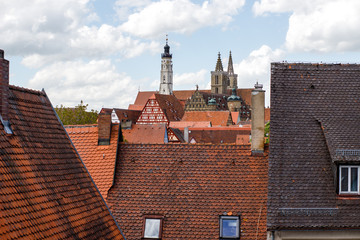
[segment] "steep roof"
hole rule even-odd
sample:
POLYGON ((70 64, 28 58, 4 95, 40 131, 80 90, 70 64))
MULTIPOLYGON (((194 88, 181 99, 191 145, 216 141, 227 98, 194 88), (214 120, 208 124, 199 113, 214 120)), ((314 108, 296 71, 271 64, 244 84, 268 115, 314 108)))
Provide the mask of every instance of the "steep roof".
POLYGON ((64 129, 56 116, 49 100, 44 92, 36 91, 10 86, 8 99, 9 107, 9 118, 13 134, 5 134, 3 125, 0 123, 0 170, 1 182, 0 205, 0 239, 122 239, 121 233, 78 155, 72 145, 64 129))
POLYGON ((169 121, 179 121, 183 117, 184 111, 184 110, 178 99, 173 95, 169 95, 155 94, 156 99, 158 102, 161 109, 163 110, 169 121))
POLYGON ((113 124, 111 130, 110 141, 110 145, 98 145, 98 125, 84 126, 67 126, 66 129, 79 154, 84 162, 86 167, 94 181, 105 200, 107 199, 107 193, 112 184, 113 180, 115 166, 116 152, 118 140, 119 129, 119 125, 113 124))
POLYGON ((141 111, 144 107, 146 103, 151 96, 157 92, 155 91, 139 91, 135 100, 134 104, 130 104, 128 108, 130 110, 139 110, 141 111))
POLYGON ((211 122, 212 126, 226 126, 228 125, 229 117, 232 122, 231 117, 229 111, 193 111, 189 112, 185 112, 184 117, 183 115, 182 121, 189 121, 193 122, 200 121, 200 122, 209 121, 211 122))
POLYGON ((354 64, 337 64, 271 63, 271 117, 270 142, 268 223, 269 229, 294 229, 359 228, 360 224, 359 218, 360 212, 359 198, 355 196, 351 197, 338 195, 338 168, 339 164, 353 163, 360 164, 360 156, 342 155, 341 152, 346 150, 355 152, 360 150, 359 138, 360 134, 360 65, 354 64))
POLYGON ((154 143, 152 144, 160 143, 164 143, 164 141, 166 130, 166 125, 164 124, 145 124, 141 125, 137 124, 132 127, 132 129, 123 129, 122 131, 124 139, 127 143, 154 143))
POLYGON ((266 239, 266 210, 267 188, 267 156, 257 157, 251 156, 250 146, 224 145, 174 144, 125 144, 120 146, 116 169, 115 185, 110 189, 108 196, 108 203, 128 240, 141 239, 143 216, 147 214, 164 216, 163 233, 163 239, 219 239, 219 216, 224 214, 235 215, 241 215, 241 240, 266 239))

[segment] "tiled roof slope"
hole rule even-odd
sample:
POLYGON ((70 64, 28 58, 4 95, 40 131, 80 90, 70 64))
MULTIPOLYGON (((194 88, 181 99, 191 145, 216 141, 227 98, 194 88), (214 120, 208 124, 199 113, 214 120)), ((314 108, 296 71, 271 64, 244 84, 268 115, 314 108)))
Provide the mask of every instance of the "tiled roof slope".
POLYGON ((206 143, 219 144, 221 143, 236 144, 238 137, 239 139, 238 144, 250 144, 249 137, 251 132, 251 128, 240 128, 222 127, 219 128, 189 128, 189 139, 195 139, 196 143, 206 143))
POLYGON ((87 126, 67 126, 66 129, 70 137, 83 161, 90 174, 98 188, 105 200, 107 199, 107 193, 112 184, 113 180, 115 166, 116 152, 118 139, 119 125, 113 123, 111 130, 110 141, 110 145, 98 145, 98 129, 97 125, 87 126))
POLYGON ((9 117, 13 134, 9 135, 5 134, 2 123, 0 126, 0 176, 1 180, 0 205, 0 239, 122 239, 121 233, 84 166, 74 149, 64 129, 57 118, 49 100, 44 92, 35 91, 9 86, 9 117))
POLYGON ((163 239, 219 239, 219 216, 225 213, 236 215, 241 214, 241 240, 266 239, 266 210, 267 188, 267 157, 252 157, 250 151, 250 146, 223 145, 175 144, 144 145, 138 144, 126 144, 120 146, 116 169, 115 185, 110 189, 108 196, 108 204, 128 239, 141 239, 143 215, 154 214, 164 216, 163 233, 163 239))
POLYGON ((169 122, 170 121, 178 121, 182 118, 184 114, 184 110, 178 99, 173 95, 169 95, 155 94, 155 97, 159 104, 159 106, 164 112, 169 122))
POLYGON ((227 126, 229 118, 232 122, 231 117, 231 116, 228 111, 188 111, 190 112, 185 112, 184 117, 183 115, 182 121, 186 121, 193 122, 199 121, 201 122, 210 121, 213 127, 214 126, 227 126))
POLYGON ((135 125, 130 129, 123 129, 122 131, 125 143, 155 143, 153 144, 160 143, 164 143, 165 134, 166 130, 166 125, 164 124, 146 124, 142 125, 135 125))
POLYGON ((114 110, 116 114, 120 121, 121 120, 131 120, 134 124, 140 115, 141 113, 142 108, 141 110, 133 110, 114 108, 102 108, 100 112, 100 113, 104 113, 111 114, 113 110, 114 110))
MULTIPOLYGON (((271 63, 271 117, 269 171, 268 229, 305 228, 360 228, 360 199, 356 197, 345 198, 337 195, 338 176, 336 174, 338 164, 335 152, 340 149, 360 149, 360 126, 360 65, 322 64, 305 64, 271 63)), ((347 158, 339 161, 346 162, 347 158)))

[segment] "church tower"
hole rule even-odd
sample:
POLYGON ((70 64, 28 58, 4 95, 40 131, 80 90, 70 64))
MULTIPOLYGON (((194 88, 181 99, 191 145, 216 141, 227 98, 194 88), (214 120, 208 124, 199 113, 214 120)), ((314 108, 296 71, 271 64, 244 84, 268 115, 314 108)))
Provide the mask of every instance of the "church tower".
POLYGON ((237 79, 238 75, 236 74, 234 74, 233 64, 231 52, 230 50, 228 65, 228 72, 227 70, 229 81, 229 85, 226 87, 229 89, 237 89, 237 79))
POLYGON ((225 94, 227 93, 228 79, 227 72, 223 71, 223 67, 220 55, 220 53, 219 51, 215 71, 211 71, 211 92, 217 94, 225 94))
POLYGON ((170 48, 168 44, 168 40, 166 37, 166 44, 164 47, 164 53, 161 54, 161 75, 159 93, 162 94, 167 95, 171 95, 173 92, 173 79, 172 60, 172 54, 170 54, 170 48))

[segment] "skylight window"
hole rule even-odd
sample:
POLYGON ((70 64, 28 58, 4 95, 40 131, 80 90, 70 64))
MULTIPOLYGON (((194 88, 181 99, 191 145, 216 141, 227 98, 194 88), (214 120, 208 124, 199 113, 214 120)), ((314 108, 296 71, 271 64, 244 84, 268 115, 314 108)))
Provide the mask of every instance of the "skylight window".
POLYGON ((220 216, 220 238, 223 239, 240 239, 240 217, 238 216, 220 216))
POLYGON ((151 215, 153 216, 145 216, 144 218, 143 237, 145 239, 161 239, 162 233, 162 223, 163 217, 161 216, 157 216, 151 215))

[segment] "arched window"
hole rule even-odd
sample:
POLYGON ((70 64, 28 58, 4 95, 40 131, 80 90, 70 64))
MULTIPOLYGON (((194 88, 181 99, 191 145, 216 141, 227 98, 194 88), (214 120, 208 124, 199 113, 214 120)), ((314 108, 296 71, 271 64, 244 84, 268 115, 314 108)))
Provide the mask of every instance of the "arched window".
POLYGON ((215 79, 215 84, 218 84, 218 76, 216 74, 215 79))
POLYGON ((218 88, 215 88, 215 93, 218 93, 218 88))
POLYGON ((163 83, 165 83, 165 74, 163 77, 163 83))

